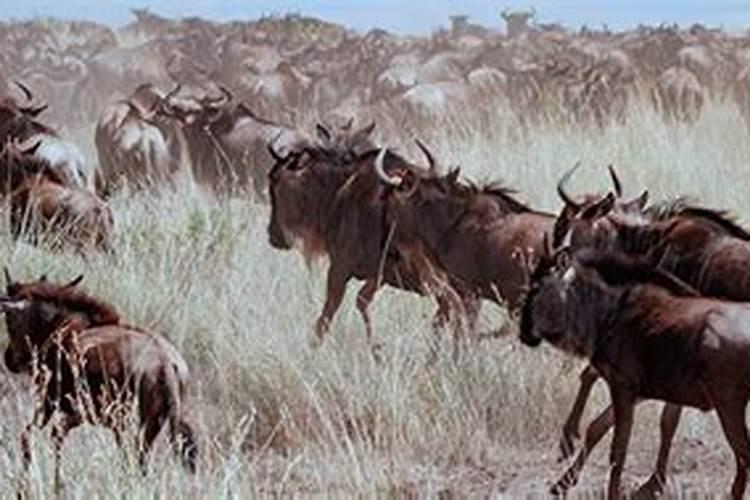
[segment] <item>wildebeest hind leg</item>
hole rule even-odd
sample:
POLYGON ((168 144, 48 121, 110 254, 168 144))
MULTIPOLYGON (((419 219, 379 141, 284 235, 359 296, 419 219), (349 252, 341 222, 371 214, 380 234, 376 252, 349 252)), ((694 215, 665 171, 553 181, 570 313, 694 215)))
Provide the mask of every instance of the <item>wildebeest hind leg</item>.
POLYGON ((639 488, 633 498, 638 499, 655 498, 659 496, 663 493, 666 482, 666 473, 671 445, 679 423, 682 407, 677 405, 669 404, 665 404, 662 413, 660 423, 660 446, 655 471, 648 481, 639 488))
POLYGON ((737 471, 732 486, 731 494, 733 499, 742 499, 745 491, 747 479, 747 469, 750 465, 750 439, 748 439, 748 433, 745 422, 745 412, 746 402, 742 399, 738 398, 733 400, 728 400, 721 404, 717 404, 716 408, 726 437, 735 455, 737 471))
POLYGON ((563 434, 561 438, 559 446, 561 455, 559 461, 568 459, 575 452, 575 442, 580 438, 580 423, 585 406, 594 384, 600 377, 594 366, 588 365, 583 371, 580 376, 580 386, 574 402, 573 406, 563 427, 563 434))

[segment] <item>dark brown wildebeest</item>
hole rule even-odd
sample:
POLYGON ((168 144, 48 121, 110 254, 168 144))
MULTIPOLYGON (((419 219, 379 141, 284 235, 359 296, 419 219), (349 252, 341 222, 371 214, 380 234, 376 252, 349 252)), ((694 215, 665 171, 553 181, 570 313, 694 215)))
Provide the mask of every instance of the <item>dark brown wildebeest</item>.
POLYGON ((476 303, 482 298, 507 305, 510 311, 515 311, 526 285, 526 268, 520 255, 539 254, 545 233, 551 233, 555 220, 553 215, 534 210, 514 198, 512 190, 496 185, 491 185, 481 188, 458 181, 459 170, 455 169, 446 175, 423 175, 413 170, 400 170, 398 175, 387 175, 384 167, 385 149, 382 149, 375 162, 375 168, 387 189, 386 212, 389 223, 396 227, 396 240, 417 242, 426 248, 450 277, 453 287, 476 303))
MULTIPOLYGON (((628 212, 612 210, 612 202, 589 195, 586 203, 578 204, 563 192, 566 204, 557 221, 555 231, 555 248, 569 244, 575 249, 590 247, 619 252, 643 259, 651 265, 670 272, 706 296, 739 301, 750 301, 750 279, 746 263, 750 261, 750 234, 731 220, 725 213, 690 205, 681 200, 644 209, 645 194, 632 203, 634 209, 628 212), (587 211, 589 216, 580 216, 587 211)), ((564 426, 561 446, 565 455, 570 454, 579 429, 582 413, 589 395, 599 375, 593 367, 589 367, 581 374, 581 386, 572 410, 564 426)), ((662 417, 662 445, 655 474, 644 487, 646 491, 659 492, 663 489, 670 444, 679 422, 679 409, 666 407, 662 417)), ((589 452, 612 425, 612 410, 608 408, 594 420, 586 434, 586 444, 573 465, 558 484, 562 491, 575 482, 589 452)), ((622 195, 619 184, 613 172, 616 196, 622 195)))
MULTIPOLYGON (((290 153, 286 158, 278 158, 269 175, 271 206, 271 216, 268 228, 270 244, 276 249, 290 249, 299 241, 306 259, 319 255, 327 255, 330 261, 325 304, 315 326, 316 342, 322 340, 345 294, 347 283, 353 278, 366 281, 358 293, 357 304, 366 326, 368 341, 373 341, 367 309, 382 283, 420 293, 435 293, 439 306, 435 322, 436 330, 448 321, 451 310, 460 310, 460 301, 447 286, 447 279, 428 253, 417 245, 402 245, 393 239, 391 229, 386 223, 382 198, 387 187, 380 182, 373 166, 378 150, 372 150, 343 165, 334 160, 342 151, 331 151, 321 147, 313 147, 290 153)), ((386 160, 389 170, 422 170, 390 152, 386 160)), ((278 156, 271 147, 271 154, 278 156)))
POLYGON ((88 166, 79 148, 72 142, 62 139, 56 131, 39 121, 38 116, 49 107, 45 104, 33 106, 33 93, 23 84, 16 82, 17 86, 23 91, 29 102, 26 106, 19 105, 13 98, 7 97, 0 101, 0 142, 4 143, 10 140, 17 141, 39 143, 39 147, 35 150, 34 155, 39 158, 47 161, 52 169, 56 171, 64 184, 68 186, 84 189, 94 193, 97 173, 93 166, 88 166))
POLYGON ((145 473, 147 454, 163 426, 169 425, 171 439, 188 470, 195 471, 198 450, 194 433, 186 417, 185 392, 188 381, 188 367, 182 356, 163 336, 123 324, 117 311, 110 305, 92 297, 77 287, 82 275, 66 285, 51 284, 44 277, 34 282, 13 282, 6 268, 7 291, 0 299, 0 312, 5 314, 9 343, 4 355, 5 366, 13 373, 31 374, 36 380, 36 395, 40 404, 33 422, 28 425, 22 436, 23 461, 28 467, 31 457, 30 432, 34 424, 44 428, 57 412, 61 418, 60 424, 53 426, 57 477, 62 444, 67 432, 83 423, 100 424, 112 429, 119 445, 126 413, 137 403, 143 436, 139 457, 145 473))
POLYGON ((546 256, 535 270, 521 317, 521 342, 533 347, 545 340, 567 352, 587 358, 608 383, 613 404, 615 430, 610 457, 611 465, 608 493, 609 499, 620 499, 620 484, 633 422, 634 406, 643 399, 656 399, 675 405, 695 407, 705 411, 716 409, 728 442, 735 456, 737 469, 731 492, 733 498, 742 499, 746 488, 747 470, 750 466, 750 441, 745 421, 745 411, 750 395, 750 305, 697 296, 698 292, 677 278, 650 265, 613 252, 585 249, 572 254, 565 248, 550 256, 546 256))
POLYGON ((151 83, 138 86, 130 97, 107 107, 102 113, 96 127, 95 142, 100 164, 104 192, 112 192, 125 183, 134 188, 152 187, 172 183, 180 174, 190 176, 190 160, 187 145, 181 124, 171 116, 180 110, 170 108, 168 103, 170 98, 180 90, 179 85, 163 97, 151 83))
POLYGON ((43 238, 54 247, 70 246, 83 253, 93 248, 111 251, 111 240, 114 221, 108 205, 95 194, 87 190, 67 185, 57 170, 52 168, 46 160, 34 154, 37 144, 29 148, 24 148, 15 143, 7 143, 4 150, 0 155, 0 192, 9 202, 11 231, 16 238, 25 235, 34 243, 43 238))
MULTIPOLYGON (((300 150, 307 146, 309 139, 299 131, 259 117, 244 103, 235 101, 232 92, 221 86, 222 95, 218 97, 205 96, 194 100, 198 106, 184 110, 183 116, 177 116, 184 124, 183 128, 190 153, 194 179, 199 185, 207 187, 218 193, 244 192, 251 186, 258 199, 267 200, 267 186, 268 174, 275 161, 269 153, 267 146, 271 141, 278 152, 300 150)), ((174 103, 173 108, 179 108, 179 104, 174 103)))

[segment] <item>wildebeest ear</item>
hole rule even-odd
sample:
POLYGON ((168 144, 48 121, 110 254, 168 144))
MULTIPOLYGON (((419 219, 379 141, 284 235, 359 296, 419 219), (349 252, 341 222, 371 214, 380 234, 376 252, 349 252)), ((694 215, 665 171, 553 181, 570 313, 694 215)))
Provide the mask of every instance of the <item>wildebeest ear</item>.
POLYGON ((571 263, 571 257, 570 252, 568 248, 564 248, 555 253, 555 265, 559 271, 566 271, 570 267, 571 263))
POLYGON ((636 198, 622 205, 625 210, 639 210, 639 211, 644 209, 648 202, 649 194, 648 190, 644 190, 642 194, 636 198))
POLYGON ((84 276, 85 275, 81 274, 64 286, 64 288, 72 288, 80 284, 84 277, 84 276))
POLYGON ((12 299, 5 297, 0 297, 0 312, 4 313, 14 311, 21 311, 25 309, 30 305, 30 301, 23 299, 12 299))
POLYGON ((368 125, 356 132, 352 137, 356 140, 361 140, 365 139, 370 136, 376 127, 376 123, 373 121, 368 125))
POLYGON ((319 139, 325 143, 329 143, 331 139, 331 137, 330 133, 327 129, 326 127, 319 123, 317 123, 316 126, 316 132, 319 139))
POLYGON ((605 215, 611 211, 616 201, 616 196, 611 192, 601 200, 590 206, 585 208, 581 215, 582 219, 591 219, 601 217, 605 215))
POLYGON ((40 282, 47 282, 48 280, 47 276, 48 275, 44 274, 40 276, 38 280, 40 282))

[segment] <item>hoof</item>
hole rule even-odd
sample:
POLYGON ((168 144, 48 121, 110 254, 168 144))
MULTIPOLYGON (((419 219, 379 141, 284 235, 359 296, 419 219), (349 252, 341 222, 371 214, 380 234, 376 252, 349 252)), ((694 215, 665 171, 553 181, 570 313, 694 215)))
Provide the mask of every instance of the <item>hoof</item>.
POLYGON ((313 333, 313 334, 309 336, 308 341, 309 347, 313 349, 317 349, 322 345, 323 339, 319 334, 313 333))
POLYGON ((381 364, 383 361, 383 356, 384 344, 380 343, 375 343, 371 345, 371 353, 376 364, 381 364))
POLYGON ((634 494, 632 498, 636 500, 649 500, 659 498, 664 493, 666 486, 666 480, 665 478, 655 474, 650 477, 648 481, 641 486, 634 494))
POLYGON ((559 450, 560 454, 558 458, 558 463, 561 462, 566 461, 572 457, 575 453, 576 449, 576 442, 578 441, 578 437, 576 434, 570 433, 565 432, 562 437, 559 444, 559 450))

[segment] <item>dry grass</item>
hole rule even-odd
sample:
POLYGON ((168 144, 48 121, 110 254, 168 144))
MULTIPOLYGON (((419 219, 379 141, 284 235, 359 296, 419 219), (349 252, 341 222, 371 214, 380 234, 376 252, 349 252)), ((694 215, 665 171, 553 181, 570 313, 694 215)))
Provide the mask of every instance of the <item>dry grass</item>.
MULTIPOLYGON (((86 288, 118 305, 127 321, 163 331, 186 356, 193 372, 191 402, 203 449, 198 476, 188 477, 169 454, 156 452, 148 477, 141 476, 132 449, 120 454, 109 434, 89 427, 73 432, 64 448, 64 497, 246 498, 272 496, 369 497, 433 497, 450 491, 461 497, 490 495, 516 497, 542 493, 563 467, 554 461, 559 425, 572 399, 581 365, 550 349, 526 350, 512 337, 467 346, 459 363, 450 362, 448 341, 436 365, 426 365, 433 303, 421 298, 388 290, 377 298, 373 312, 376 336, 385 343, 384 361, 377 365, 369 355, 351 293, 322 348, 312 351, 306 343, 323 298, 324 266, 307 270, 298 254, 273 251, 267 243, 268 208, 240 200, 218 203, 186 190, 157 196, 121 196, 112 202, 117 221, 116 257, 79 258, 12 243, 5 225, 1 226, 0 257, 20 279, 44 274, 62 280, 84 271, 86 288)), ((657 197, 689 193, 710 206, 733 208, 743 217, 750 212, 746 183, 750 173, 748 134, 735 108, 716 102, 694 126, 667 125, 650 110, 638 110, 626 125, 614 125, 604 130, 539 126, 524 136, 501 110, 486 110, 481 118, 436 118, 427 125, 411 122, 402 124, 411 134, 424 137, 447 165, 460 164, 470 179, 503 178, 534 206, 551 211, 559 207, 553 187, 561 172, 580 160, 585 167, 573 182, 574 189, 608 189, 605 165, 611 162, 618 166, 627 191, 634 195, 645 186, 657 197)), ((53 470, 48 438, 37 436, 34 466, 25 474, 20 463, 18 436, 31 412, 27 381, 2 371, 0 378, 0 497, 12 497, 22 482, 35 499, 53 495, 53 470)), ((689 412, 679 431, 675 455, 675 495, 714 494, 726 487, 733 464, 712 416, 689 412)), ((657 430, 652 406, 637 427, 627 474, 634 481, 651 471, 657 430)), ((593 456, 580 493, 600 491, 606 472, 606 444, 593 456)), ((405 135, 386 137, 390 125, 381 122, 380 139, 415 152, 405 135)), ((487 304, 482 320, 487 326, 504 320, 503 311, 487 304)), ((592 408, 607 400, 601 387, 592 408)))

